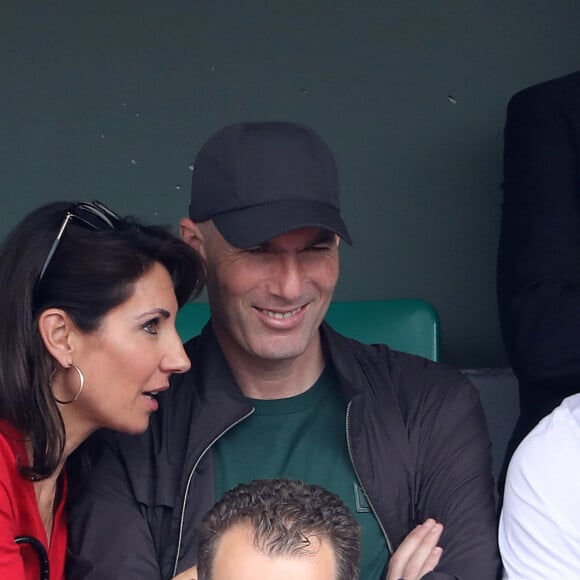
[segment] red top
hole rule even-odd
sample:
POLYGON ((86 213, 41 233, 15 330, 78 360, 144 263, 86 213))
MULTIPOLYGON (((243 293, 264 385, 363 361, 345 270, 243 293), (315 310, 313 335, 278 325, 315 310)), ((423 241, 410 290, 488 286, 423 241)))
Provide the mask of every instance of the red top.
POLYGON ((41 519, 36 500, 33 482, 25 479, 20 475, 19 468, 29 463, 23 439, 14 428, 4 421, 0 421, 0 578, 14 580, 39 580, 39 558, 36 551, 28 544, 15 544, 15 537, 25 535, 32 536, 41 542, 47 551, 50 564, 50 580, 64 580, 64 570, 66 551, 67 533, 64 506, 66 498, 66 477, 63 478, 63 492, 55 512, 50 546, 48 546, 47 536, 41 519))

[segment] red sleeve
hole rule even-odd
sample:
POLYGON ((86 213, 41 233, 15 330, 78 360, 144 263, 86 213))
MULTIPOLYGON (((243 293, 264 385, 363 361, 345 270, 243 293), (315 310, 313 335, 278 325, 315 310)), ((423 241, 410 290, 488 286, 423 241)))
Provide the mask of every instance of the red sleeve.
MULTIPOLYGON (((37 580, 39 576, 39 555, 29 543, 16 544, 15 539, 19 536, 31 536, 37 540, 46 548, 48 541, 38 510, 33 483, 20 476, 18 457, 26 457, 26 450, 20 436, 7 424, 3 422, 0 426, 0 578, 14 580, 37 580)), ((50 545, 47 551, 50 564, 50 580, 64 580, 64 573, 67 538, 67 532, 64 506, 66 501, 67 487, 66 477, 63 477, 63 493, 55 514, 50 545)))
POLYGON ((15 538, 18 534, 16 529, 17 523, 17 511, 14 504, 18 490, 14 489, 16 464, 13 452, 6 439, 0 434, 0 578, 9 578, 13 580, 26 580, 23 558, 20 547, 15 542, 15 538))

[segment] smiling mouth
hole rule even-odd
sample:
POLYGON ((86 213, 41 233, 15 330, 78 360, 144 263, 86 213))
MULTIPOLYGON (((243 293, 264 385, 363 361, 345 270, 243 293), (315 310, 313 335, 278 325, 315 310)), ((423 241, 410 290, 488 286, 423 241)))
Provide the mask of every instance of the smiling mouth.
POLYGON ((269 317, 278 320, 286 319, 290 318, 300 312, 303 307, 299 307, 287 312, 282 312, 264 309, 258 309, 269 317))

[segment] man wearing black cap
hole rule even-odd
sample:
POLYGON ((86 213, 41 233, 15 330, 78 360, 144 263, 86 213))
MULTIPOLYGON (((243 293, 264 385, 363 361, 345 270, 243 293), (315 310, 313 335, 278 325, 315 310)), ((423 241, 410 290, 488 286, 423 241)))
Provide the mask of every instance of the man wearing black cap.
POLYGON ((337 334, 323 320, 337 282, 339 240, 351 241, 339 209, 337 170, 332 153, 313 130, 291 123, 245 123, 223 128, 205 144, 197 156, 193 174, 190 216, 180 223, 182 238, 199 251, 205 261, 212 322, 186 346, 193 365, 189 373, 175 377, 170 390, 159 395, 160 408, 147 433, 136 438, 107 433, 105 451, 91 478, 89 489, 72 511, 70 579, 168 579, 194 565, 200 520, 218 498, 241 482, 282 477, 320 485, 339 495, 357 517, 362 529, 361 580, 436 579, 494 580, 498 564, 495 515, 488 434, 477 390, 456 371, 423 359, 391 350, 384 345, 367 346, 337 334))

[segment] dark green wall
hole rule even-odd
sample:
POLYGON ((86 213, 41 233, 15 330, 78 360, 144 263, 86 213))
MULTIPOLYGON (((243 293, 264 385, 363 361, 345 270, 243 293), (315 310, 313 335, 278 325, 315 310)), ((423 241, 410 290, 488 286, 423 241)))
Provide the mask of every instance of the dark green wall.
POLYGON ((502 131, 506 101, 517 89, 580 68, 580 3, 576 0, 446 0, 432 1, 258 0, 114 0, 68 0, 51 2, 3 0, 0 5, 0 185, 1 201, 0 236, 29 209, 56 198, 99 198, 121 211, 150 221, 174 224, 186 213, 191 162, 199 145, 220 126, 240 120, 280 119, 304 122, 319 131, 335 151, 341 172, 344 212, 356 245, 344 249, 338 299, 414 296, 426 298, 436 306, 442 319, 443 359, 461 366, 500 366, 506 364, 496 319, 494 273, 500 203, 502 131))

